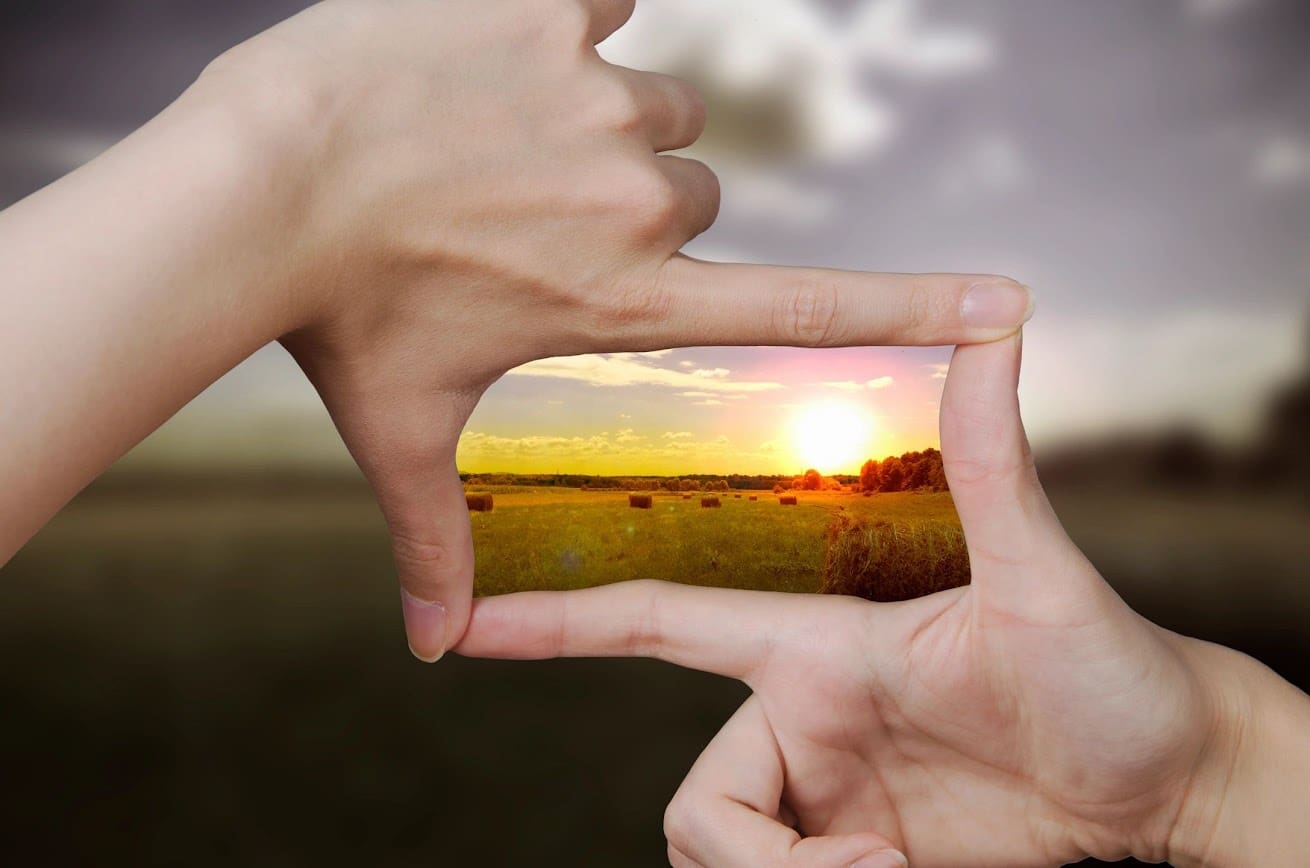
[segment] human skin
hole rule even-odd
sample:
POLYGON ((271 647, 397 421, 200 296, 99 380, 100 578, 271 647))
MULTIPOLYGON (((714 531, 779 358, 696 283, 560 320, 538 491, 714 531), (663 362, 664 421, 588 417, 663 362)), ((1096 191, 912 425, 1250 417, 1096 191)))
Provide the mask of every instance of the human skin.
POLYGON ((913 866, 1052 866, 1094 857, 1169 862, 1177 866, 1289 866, 1303 864, 1309 851, 1310 699, 1259 663, 1237 652, 1161 629, 1130 610, 1068 538, 1041 489, 1020 420, 1017 396, 1021 336, 990 344, 958 348, 948 376, 940 420, 944 465, 969 548, 972 584, 903 603, 875 604, 853 598, 779 594, 637 582, 570 592, 520 594, 477 600, 459 654, 522 659, 562 656, 648 656, 740 679, 754 692, 703 753, 670 804, 665 823, 672 866, 711 868, 877 868, 902 864, 897 847, 913 866))
POLYGON ((228 51, 156 119, 92 162, 0 214, 0 441, 0 565, 88 482, 229 369, 270 341, 280 340, 315 385, 351 453, 371 484, 391 532, 408 641, 419 659, 434 660, 464 633, 474 574, 471 535, 455 458, 458 436, 484 390, 509 369, 533 359, 604 351, 638 351, 689 345, 935 345, 992 340, 1011 334, 1032 312, 1029 292, 1011 279, 973 275, 893 275, 701 262, 678 251, 715 220, 720 199, 716 176, 700 162, 664 153, 690 145, 704 128, 704 108, 692 86, 667 76, 619 68, 602 60, 593 47, 630 17, 633 0, 329 0, 228 51))

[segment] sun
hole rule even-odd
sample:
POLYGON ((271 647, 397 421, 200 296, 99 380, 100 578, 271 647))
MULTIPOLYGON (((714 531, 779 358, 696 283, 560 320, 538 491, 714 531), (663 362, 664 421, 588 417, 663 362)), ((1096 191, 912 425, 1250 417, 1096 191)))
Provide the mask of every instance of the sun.
POLYGON ((865 409, 848 402, 828 402, 805 407, 798 412, 793 423, 792 436, 795 455, 808 468, 813 468, 825 474, 855 472, 869 453, 873 434, 873 421, 865 409))

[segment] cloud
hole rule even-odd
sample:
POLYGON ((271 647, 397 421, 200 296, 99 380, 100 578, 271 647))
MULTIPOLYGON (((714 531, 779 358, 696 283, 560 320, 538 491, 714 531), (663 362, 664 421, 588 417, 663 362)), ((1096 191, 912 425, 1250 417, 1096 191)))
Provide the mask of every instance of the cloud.
POLYGON ((114 132, 73 127, 58 127, 45 125, 5 124, 0 127, 0 165, 30 167, 43 172, 64 174, 88 162, 117 142, 123 136, 114 132))
POLYGON ((580 381, 599 387, 656 386, 710 393, 727 392, 760 392, 784 389, 783 384, 767 381, 735 381, 730 378, 731 371, 722 368, 688 371, 662 367, 653 363, 660 359, 649 354, 611 354, 575 356, 546 359, 533 362, 510 371, 509 376, 540 377, 580 381))
POLYGON ((1286 136, 1276 136, 1260 144, 1254 156, 1252 167, 1252 175, 1256 182, 1264 186, 1277 187, 1310 183, 1310 142, 1286 136))
POLYGON ((864 0, 843 13, 811 0, 770 0, 764 13, 758 0, 655 0, 639 3, 632 20, 599 48, 604 58, 620 65, 669 73, 692 80, 706 98, 711 120, 704 137, 690 150, 713 164, 724 186, 724 214, 748 219, 764 217, 810 226, 832 215, 841 191, 806 187, 785 176, 786 171, 805 165, 823 165, 865 158, 889 145, 901 131, 903 115, 888 95, 875 92, 868 77, 871 72, 919 81, 975 72, 991 63, 996 53, 991 39, 981 32, 935 28, 926 18, 922 0, 864 0))
POLYGON ((676 393, 676 397, 691 398, 712 398, 716 396, 714 392, 694 391, 688 391, 676 393))
POLYGON ((864 3, 855 17, 848 31, 853 52, 875 66, 911 77, 929 77, 972 72, 991 64, 995 54, 992 42, 980 33, 961 30, 932 30, 923 20, 923 4, 917 0, 877 0, 864 3))
POLYGON ((689 368, 694 368, 696 363, 692 361, 688 360, 683 360, 678 363, 680 367, 689 368))
POLYGON ((661 435, 661 438, 665 440, 680 440, 692 438, 694 436, 691 432, 683 431, 678 432, 666 432, 661 435))
POLYGON ((888 388, 894 385, 894 379, 888 375, 862 382, 852 381, 827 381, 816 384, 828 388, 852 392, 868 390, 880 390, 888 388))
POLYGON ((1255 0, 1185 0, 1184 9, 1186 13, 1193 17, 1201 19, 1214 20, 1225 18, 1235 13, 1243 11, 1257 4, 1255 0))
POLYGON ((938 380, 945 380, 948 375, 949 367, 948 363, 933 364, 925 365, 925 367, 932 371, 931 375, 931 379, 938 380))
POLYGON ((724 402, 716 399, 708 399, 704 400, 693 402, 693 406, 703 406, 707 407, 716 406, 724 406, 724 402))
POLYGON ((634 429, 628 428, 619 431, 614 437, 614 441, 619 444, 624 444, 635 443, 647 439, 644 435, 639 435, 635 433, 634 429))
POLYGON ((942 198, 955 201, 988 197, 999 197, 1014 193, 1028 186, 1032 177, 1030 161, 1016 140, 1010 134, 995 131, 973 137, 962 144, 958 152, 942 169, 935 183, 942 198))

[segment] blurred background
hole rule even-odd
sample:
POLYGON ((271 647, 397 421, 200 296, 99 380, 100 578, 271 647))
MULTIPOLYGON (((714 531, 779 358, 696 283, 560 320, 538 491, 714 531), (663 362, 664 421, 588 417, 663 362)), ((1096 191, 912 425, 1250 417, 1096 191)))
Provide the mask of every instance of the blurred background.
MULTIPOLYGON (((1310 136, 1310 7, 1294 0, 643 0, 631 25, 600 48, 607 60, 691 78, 710 102, 711 125, 695 153, 721 173, 725 201, 721 222, 688 250, 706 258, 902 271, 954 270, 1011 273, 1037 289, 1040 314, 1026 332, 1023 401, 1043 475, 1068 530, 1133 606, 1161 624, 1249 651, 1304 688, 1310 682, 1310 136)), ((0 826, 0 854, 52 863, 664 865, 661 810, 698 751, 746 693, 738 684, 645 661, 580 661, 517 665, 455 660, 424 668, 405 653, 384 527, 313 393, 280 348, 269 347, 232 372, 84 493, 0 572, 0 764, 12 799, 0 826)), ((12 0, 0 9, 0 207, 18 200, 100 152, 169 103, 214 55, 305 5, 287 0, 12 0)), ((548 381, 509 376, 493 389, 469 427, 487 427, 548 381)), ((945 349, 916 362, 945 365, 945 349)))

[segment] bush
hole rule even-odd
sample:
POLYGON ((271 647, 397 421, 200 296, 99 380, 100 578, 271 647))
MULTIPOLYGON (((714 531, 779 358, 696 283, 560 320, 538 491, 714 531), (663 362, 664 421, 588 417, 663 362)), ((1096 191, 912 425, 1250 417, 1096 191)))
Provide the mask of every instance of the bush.
POLYGON ((915 524, 853 518, 847 515, 836 515, 828 530, 821 592, 857 596, 879 602, 903 601, 968 584, 970 580, 969 561, 962 528, 954 524, 932 523, 915 524))

